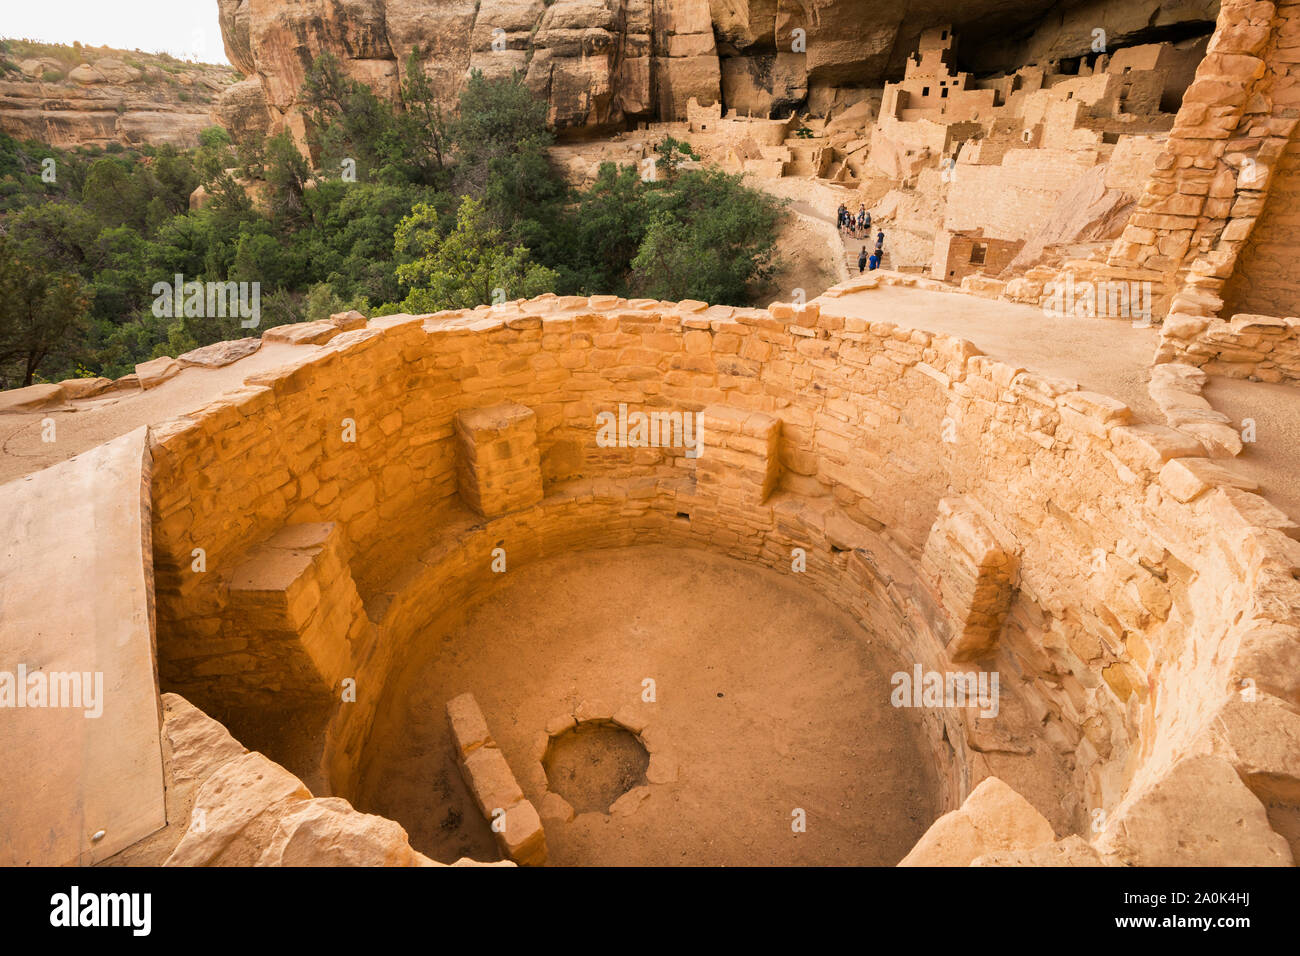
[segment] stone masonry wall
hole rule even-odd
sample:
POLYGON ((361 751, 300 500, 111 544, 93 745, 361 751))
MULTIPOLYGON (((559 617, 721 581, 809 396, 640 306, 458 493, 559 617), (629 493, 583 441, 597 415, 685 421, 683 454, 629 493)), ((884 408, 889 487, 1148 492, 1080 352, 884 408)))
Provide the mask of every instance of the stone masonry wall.
MULTIPOLYGON (((1293 707, 1300 705, 1298 679, 1274 665, 1300 642, 1300 545, 1280 531, 1270 506, 1200 459, 1174 459, 1160 426, 1130 425, 1128 409, 1113 400, 991 360, 959 340, 836 314, 833 305, 761 310, 601 298, 550 298, 469 312, 379 318, 188 416, 153 430, 156 556, 161 684, 195 699, 274 696, 276 677, 262 648, 223 640, 232 570, 287 524, 333 523, 350 557, 351 580, 366 609, 358 633, 346 635, 357 700, 336 703, 326 758, 334 790, 345 793, 355 774, 385 679, 411 641, 429 639, 467 604, 492 592, 492 549, 504 546, 514 563, 568 550, 665 540, 712 548, 789 570, 793 547, 807 549, 809 580, 910 661, 947 670, 943 598, 917 570, 942 500, 959 498, 1015 562, 1004 626, 977 667, 1000 671, 1004 694, 1020 702, 1028 730, 1062 762, 1073 779, 1073 816, 1115 806, 1130 789, 1158 779, 1204 740, 1217 713, 1245 678, 1293 707), (692 413, 718 404, 779 420, 780 481, 767 501, 726 482, 696 483, 697 460, 680 448, 608 448, 597 444, 597 414, 620 405, 692 413), (468 511, 456 493, 456 414, 507 402, 534 412, 545 497, 538 503, 487 521, 468 511), (207 570, 194 571, 194 549, 204 549, 207 570)), ((952 810, 989 768, 958 712, 925 715, 944 785, 943 806, 952 810)))
MULTIPOLYGON (((1300 283, 1275 271, 1277 243, 1285 243, 1295 228, 1286 210, 1291 187, 1287 160, 1300 106, 1300 85, 1293 73, 1300 60, 1300 1, 1224 0, 1207 54, 1186 94, 1165 148, 1122 237, 1113 246, 1108 263, 1111 268, 1146 271, 1152 281, 1174 293, 1169 312, 1212 316, 1222 309, 1225 283, 1240 265, 1248 276, 1268 274, 1258 294, 1272 302, 1295 302, 1300 283), (1282 210, 1266 214, 1266 201, 1275 188, 1282 210), (1263 234, 1248 247, 1261 215, 1265 215, 1263 234)), ((1238 300, 1247 302, 1238 286, 1238 300)))
POLYGON ((1296 250, 1300 248, 1300 143, 1293 137, 1278 163, 1264 208, 1240 253, 1237 267, 1224 290, 1225 314, 1250 313, 1273 315, 1300 315, 1300 276, 1295 267, 1296 250))
POLYGON ((1300 319, 1238 313, 1229 320, 1201 317, 1173 317, 1163 324, 1157 360, 1161 362, 1178 362, 1203 368, 1207 374, 1275 383, 1300 384, 1300 319))

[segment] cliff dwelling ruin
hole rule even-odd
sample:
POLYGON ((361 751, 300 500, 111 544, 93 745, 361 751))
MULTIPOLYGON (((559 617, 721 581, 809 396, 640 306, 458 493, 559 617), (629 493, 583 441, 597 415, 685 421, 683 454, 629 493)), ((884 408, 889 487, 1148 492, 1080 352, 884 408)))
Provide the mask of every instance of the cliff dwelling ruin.
MULTIPOLYGON (((683 169, 719 169, 786 203, 780 267, 746 304, 550 292, 427 313, 340 311, 141 362, 129 376, 44 381, 0 392, 0 749, 11 780, 0 794, 0 862, 7 866, 450 865, 1293 866, 1300 847, 1300 277, 1292 263, 1300 243, 1300 2, 1253 0, 1069 5, 903 0, 876 5, 824 0, 778 8, 687 0, 447 4, 373 0, 334 20, 314 1, 264 17, 250 0, 218 0, 226 52, 244 79, 223 86, 212 117, 232 134, 289 132, 313 163, 302 73, 322 50, 392 100, 414 49, 450 110, 470 70, 523 74, 559 135, 548 156, 571 184, 591 183, 609 161, 664 175, 655 147, 669 137, 690 148, 683 169), (843 228, 838 209, 870 211, 870 229, 843 228), (859 268, 881 232, 881 267, 859 268)), ((33 76, 0 82, 0 125, 37 129, 33 96, 33 76)))

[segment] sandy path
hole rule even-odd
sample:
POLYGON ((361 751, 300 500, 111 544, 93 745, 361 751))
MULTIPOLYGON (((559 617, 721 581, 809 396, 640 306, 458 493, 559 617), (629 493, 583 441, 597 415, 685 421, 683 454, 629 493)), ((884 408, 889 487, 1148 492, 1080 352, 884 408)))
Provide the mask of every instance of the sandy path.
POLYGON ((188 368, 169 381, 146 391, 134 390, 75 402, 60 410, 0 415, 0 483, 48 467, 143 425, 155 425, 203 406, 224 392, 241 386, 247 376, 280 365, 316 346, 297 346, 270 342, 249 357, 220 369, 188 368), (42 421, 48 417, 55 422, 55 442, 42 442, 42 421))
POLYGON ((1230 417, 1234 425, 1240 428, 1244 419, 1254 419, 1257 441, 1245 444, 1243 452, 1236 460, 1241 471, 1259 484, 1266 497, 1296 520, 1300 520, 1300 387, 1215 377, 1211 377, 1203 394, 1215 409, 1230 417))
POLYGON ((829 308, 870 319, 959 337, 967 340, 995 359, 1043 374, 1075 381, 1085 388, 1115 397, 1131 406, 1137 419, 1163 424, 1164 418, 1148 395, 1149 365, 1158 343, 1158 329, 1134 329, 1129 322, 1106 319, 1046 317, 1040 308, 954 293, 946 293, 896 286, 883 287, 830 300, 829 308))

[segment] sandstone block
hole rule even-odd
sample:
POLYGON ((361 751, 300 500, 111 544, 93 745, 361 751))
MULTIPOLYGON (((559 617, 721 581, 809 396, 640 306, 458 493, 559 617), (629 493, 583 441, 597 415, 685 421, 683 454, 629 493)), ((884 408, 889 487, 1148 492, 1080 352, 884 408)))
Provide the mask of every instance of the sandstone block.
POLYGON ((467 506, 486 517, 493 517, 530 506, 541 500, 543 495, 540 455, 537 445, 537 416, 531 409, 512 403, 459 412, 456 417, 458 488, 467 506))
POLYGON ((502 752, 497 747, 480 747, 464 755, 462 763, 468 785, 480 809, 489 821, 501 811, 506 809, 523 799, 523 794, 502 752))
POLYGON ((566 823, 572 821, 575 815, 573 807, 562 797, 554 792, 548 791, 542 799, 539 814, 543 821, 557 821, 566 823))
POLYGON ((137 365, 135 371, 140 387, 146 389, 154 388, 180 373, 185 366, 176 360, 169 357, 161 357, 150 361, 137 365))
POLYGON ((1232 675, 1236 686, 1241 686, 1248 679, 1254 687, 1289 702, 1291 706, 1300 707, 1300 628, 1264 621, 1251 628, 1243 635, 1232 665, 1232 675))
POLYGON ((1149 473, 1157 473, 1169 460, 1194 457, 1203 453, 1203 446, 1193 437, 1177 429, 1161 425, 1137 425, 1114 427, 1109 434, 1115 454, 1132 469, 1149 473))
POLYGON ((721 495, 736 494, 745 500, 761 503, 767 500, 779 482, 781 472, 780 449, 781 421, 773 416, 724 405, 710 405, 698 414, 696 437, 700 451, 696 466, 696 476, 701 486, 721 495))
POLYGON ((454 698, 447 703, 446 709, 452 736, 462 757, 467 755, 476 748, 494 745, 481 711, 473 695, 468 692, 454 698))
POLYGON ((227 366, 258 351, 264 341, 259 337, 249 337, 241 339, 219 342, 184 353, 177 360, 180 364, 208 368, 219 368, 227 366))
POLYGON ((967 866, 977 859, 997 853, 1031 850, 1053 844, 1056 838, 1050 823, 1023 797, 997 777, 988 777, 972 790, 960 808, 938 818, 898 865, 911 867, 924 866, 967 866))
POLYGON ((1201 458, 1177 458, 1170 461, 1160 470, 1159 481, 1179 502, 1190 502, 1212 487, 1228 486, 1251 492, 1259 490, 1256 483, 1226 466, 1201 458))
POLYGON ((1095 842, 1100 851, 1135 866, 1291 866, 1293 857, 1285 839, 1272 830, 1264 807, 1243 783, 1227 760, 1213 756, 1192 756, 1179 761, 1162 779, 1137 792, 1130 792, 1110 816, 1104 831, 1095 842))
POLYGON ((321 345, 327 343, 343 330, 332 322, 327 320, 290 324, 267 329, 262 335, 262 340, 268 342, 283 342, 295 345, 321 345))
POLYGON ((523 866, 543 866, 547 858, 547 845, 540 817, 531 802, 522 800, 506 809, 504 831, 498 834, 498 841, 503 847, 509 859, 523 866))

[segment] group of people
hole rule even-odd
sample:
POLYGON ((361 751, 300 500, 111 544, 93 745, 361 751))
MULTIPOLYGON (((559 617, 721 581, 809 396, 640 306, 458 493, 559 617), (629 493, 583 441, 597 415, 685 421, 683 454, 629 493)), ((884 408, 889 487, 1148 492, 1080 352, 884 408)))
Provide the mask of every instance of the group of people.
POLYGON ((856 215, 850 212, 846 206, 841 204, 838 209, 838 229, 847 230, 852 237, 857 238, 869 236, 872 224, 871 214, 866 210, 865 205, 861 205, 856 215))
MULTIPOLYGON (((863 203, 855 215, 842 203, 837 210, 838 228, 842 231, 847 230, 852 238, 869 238, 872 226, 872 216, 863 203)), ((879 231, 876 237, 874 252, 869 255, 866 244, 862 246, 858 259, 859 272, 879 269, 883 261, 885 236, 883 231, 879 231)))
POLYGON ((877 234, 874 252, 868 256, 867 246, 863 244, 858 259, 859 272, 873 271, 879 268, 883 260, 885 236, 883 230, 877 234))

